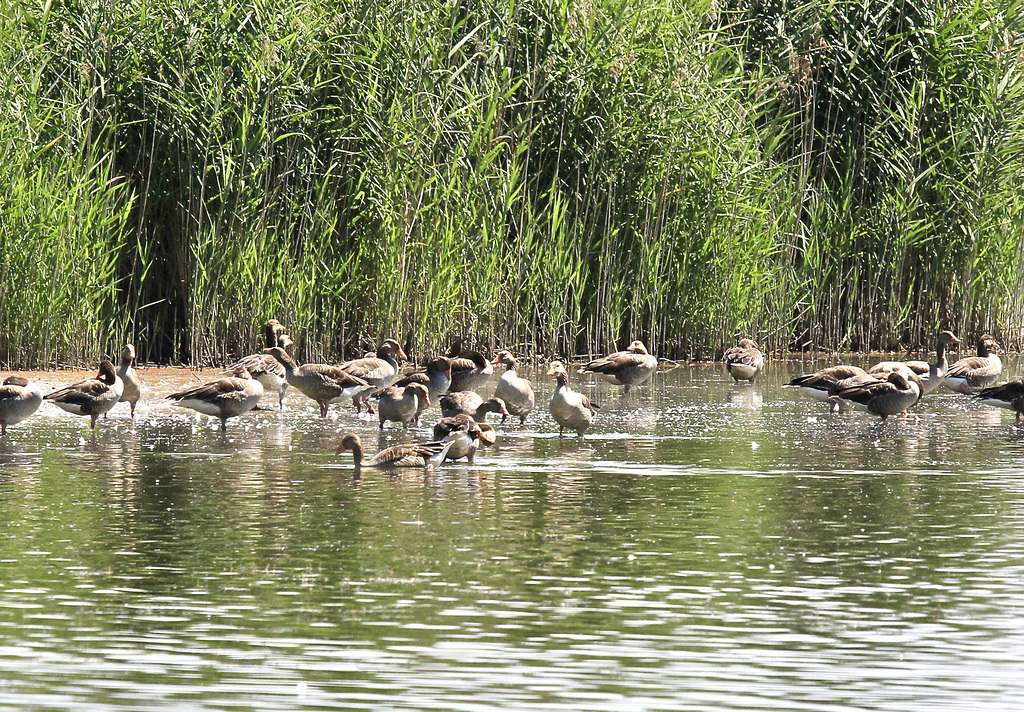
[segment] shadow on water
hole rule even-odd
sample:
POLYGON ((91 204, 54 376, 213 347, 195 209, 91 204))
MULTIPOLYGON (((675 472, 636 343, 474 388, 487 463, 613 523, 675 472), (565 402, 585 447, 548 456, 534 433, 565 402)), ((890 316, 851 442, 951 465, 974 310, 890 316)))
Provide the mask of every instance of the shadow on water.
POLYGON ((290 389, 285 410, 268 409, 220 424, 148 397, 134 425, 116 409, 92 438, 80 420, 45 411, 13 428, 0 444, 0 513, 7 534, 0 542, 0 667, 5 681, 0 706, 19 708, 223 709, 763 709, 926 710, 947 699, 974 709, 1012 709, 1024 688, 1023 625, 1024 431, 1009 414, 951 394, 930 396, 905 419, 836 413, 781 386, 800 364, 771 364, 756 385, 736 385, 714 364, 665 371, 625 398, 607 383, 574 378, 572 384, 604 407, 585 437, 561 437, 545 408, 552 384, 535 371, 538 408, 525 423, 498 424, 498 442, 466 462, 396 475, 369 471, 355 479, 351 458, 333 454, 343 432, 358 432, 371 450, 429 438, 430 410, 421 428, 379 430, 376 419, 337 405, 323 421, 310 401, 290 389))

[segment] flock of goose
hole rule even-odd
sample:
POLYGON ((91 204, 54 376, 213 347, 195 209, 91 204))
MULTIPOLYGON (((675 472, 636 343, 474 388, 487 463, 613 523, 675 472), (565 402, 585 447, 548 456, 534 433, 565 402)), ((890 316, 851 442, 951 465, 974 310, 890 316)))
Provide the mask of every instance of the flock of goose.
MULTIPOLYGON (((352 451, 356 468, 432 467, 446 460, 472 459, 480 446, 495 443, 495 429, 486 423, 487 414, 518 417, 521 425, 536 405, 531 383, 517 375, 517 358, 505 349, 489 360, 477 351, 461 350, 430 360, 424 367, 403 374, 401 363, 408 358, 398 341, 386 338, 375 352, 341 364, 299 364, 287 353, 292 341, 281 323, 272 319, 264 326, 266 348, 228 366, 231 375, 165 396, 174 404, 220 419, 223 433, 228 419, 254 410, 266 393, 276 394, 279 409, 290 386, 317 403, 322 417, 327 417, 329 405, 351 399, 357 412, 377 414, 381 430, 389 422, 418 426, 423 412, 435 402, 440 405, 441 419, 434 425, 432 441, 396 445, 367 458, 358 434, 345 434, 336 452, 352 451), (490 378, 496 366, 504 366, 492 398, 485 399, 476 393, 490 378)), ((947 364, 946 348, 961 341, 949 330, 937 335, 935 363, 886 361, 866 369, 842 364, 799 376, 786 385, 841 412, 849 405, 883 417, 902 414, 939 386, 978 398, 983 403, 1016 411, 1018 424, 1024 411, 1024 381, 995 385, 1002 371, 996 340, 987 334, 978 340, 977 355, 947 364)), ((69 413, 90 417, 90 428, 119 402, 128 402, 133 420, 142 385, 134 368, 135 348, 129 344, 122 352, 119 367, 104 359, 96 376, 43 395, 39 387, 18 374, 9 376, 0 388, 0 432, 34 414, 45 399, 69 413)), ((561 361, 551 361, 546 372, 557 384, 547 407, 562 436, 567 429, 582 437, 600 408, 581 393, 570 389, 568 371, 561 361)), ((640 341, 633 341, 627 349, 586 363, 578 373, 599 375, 625 391, 650 379, 659 364, 640 341)), ((724 354, 725 367, 736 382, 753 383, 764 367, 764 357, 753 341, 744 339, 724 354)))

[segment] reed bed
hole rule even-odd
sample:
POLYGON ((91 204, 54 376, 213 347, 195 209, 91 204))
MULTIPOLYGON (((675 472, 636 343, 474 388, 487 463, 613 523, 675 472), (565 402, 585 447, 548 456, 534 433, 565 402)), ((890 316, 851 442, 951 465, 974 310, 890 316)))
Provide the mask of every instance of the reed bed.
POLYGON ((797 8, 741 3, 575 0, 301 2, 295 4, 127 1, 5 6, 1 18, 0 174, 5 196, 0 218, 0 360, 17 367, 95 359, 133 340, 145 361, 216 363, 256 346, 259 324, 272 315, 289 325, 301 360, 351 357, 394 335, 421 356, 447 348, 454 339, 542 354, 599 353, 640 337, 667 357, 710 357, 746 334, 769 348, 902 348, 929 344, 940 325, 969 337, 988 330, 1016 347, 1022 339, 1022 50, 1018 4, 811 2, 797 8))

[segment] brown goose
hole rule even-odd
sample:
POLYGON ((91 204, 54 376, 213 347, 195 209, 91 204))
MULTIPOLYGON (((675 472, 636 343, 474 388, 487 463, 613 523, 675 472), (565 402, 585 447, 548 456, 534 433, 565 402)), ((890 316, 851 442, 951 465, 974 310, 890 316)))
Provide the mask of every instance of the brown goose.
POLYGON ((269 353, 284 366, 288 383, 302 393, 317 402, 320 407, 321 418, 326 418, 329 404, 345 398, 353 398, 369 387, 366 381, 353 375, 337 366, 322 364, 307 364, 299 366, 291 356, 281 347, 266 348, 264 353, 269 353))
POLYGON ((830 403, 830 411, 843 411, 842 401, 832 398, 832 393, 836 388, 854 385, 864 382, 870 382, 876 380, 873 376, 869 376, 863 368, 850 365, 837 365, 799 376, 793 379, 782 387, 796 388, 803 394, 815 400, 830 403))
POLYGON ((535 405, 535 394, 529 381, 518 376, 516 372, 517 361, 511 351, 503 350, 498 353, 492 361, 493 365, 502 364, 506 366, 506 370, 501 376, 495 389, 494 396, 503 400, 509 413, 520 418, 520 424, 524 423, 528 414, 532 411, 535 405))
POLYGON ((451 382, 449 388, 449 392, 460 391, 471 391, 482 387, 489 379, 493 372, 493 366, 480 352, 471 350, 461 350, 455 355, 449 355, 449 360, 451 364, 451 382))
POLYGON ((594 373, 602 376, 611 383, 624 386, 623 394, 629 393, 631 387, 642 383, 651 377, 656 370, 658 362, 656 357, 650 355, 642 342, 638 340, 632 342, 625 351, 617 352, 590 362, 580 369, 579 373, 594 373))
POLYGON ((902 371, 892 371, 885 380, 873 380, 837 388, 832 392, 834 397, 850 402, 854 407, 881 416, 884 421, 889 416, 903 413, 921 398, 921 389, 917 376, 907 377, 902 371))
POLYGON ((438 441, 414 444, 401 444, 387 448, 368 459, 364 459, 364 452, 361 440, 357 434, 350 433, 345 435, 335 453, 339 454, 346 450, 352 450, 357 475, 362 468, 372 468, 385 470, 409 468, 430 469, 441 463, 455 440, 438 441))
POLYGON ((118 403, 124 388, 123 383, 117 375, 112 362, 105 359, 100 363, 97 377, 80 381, 46 395, 44 399, 52 402, 67 412, 78 415, 89 416, 91 429, 95 429, 96 420, 101 415, 106 413, 118 403))
POLYGON ((507 419, 509 413, 503 400, 499 398, 492 398, 484 401, 480 395, 473 391, 454 391, 442 396, 440 403, 442 417, 449 417, 462 413, 470 416, 479 422, 485 422, 486 415, 490 413, 500 414, 503 422, 507 419))
POLYGON ((400 422, 406 428, 412 424, 418 424, 418 418, 423 409, 430 406, 430 400, 428 388, 420 383, 412 383, 406 386, 391 386, 381 391, 378 397, 378 404, 377 411, 380 423, 380 429, 384 429, 385 421, 400 422))
POLYGON ((465 414, 443 418, 434 425, 433 432, 434 440, 453 439, 453 444, 446 456, 445 460, 456 460, 466 457, 468 462, 473 463, 476 452, 481 446, 494 444, 496 440, 496 433, 493 426, 483 423, 478 423, 471 417, 465 414), (451 438, 452 433, 458 433, 457 437, 451 438))
MULTIPOLYGON (((260 353, 248 355, 227 367, 227 371, 234 372, 239 368, 244 368, 263 385, 265 393, 276 393, 278 397, 279 409, 283 409, 283 402, 288 386, 287 376, 284 365, 272 355, 265 351, 260 353)), ((265 348, 279 347, 286 350, 293 345, 293 341, 285 331, 285 327, 275 319, 269 319, 264 328, 265 348)))
POLYGON ((561 437, 566 427, 577 431, 578 436, 582 437, 590 425, 594 415, 599 410, 599 406, 592 404, 586 396, 571 389, 568 383, 568 374, 563 364, 559 361, 552 361, 546 375, 556 378, 556 388, 549 402, 549 411, 552 416, 559 426, 559 436, 561 437))
POLYGON ((737 383, 742 380, 752 383, 758 374, 762 371, 764 362, 762 353, 751 339, 744 338, 738 342, 738 346, 728 349, 724 355, 724 360, 727 370, 737 383))
POLYGON ((1019 424, 1024 410, 1024 381, 1018 380, 1000 385, 982 389, 975 397, 981 402, 987 405, 1009 409, 1016 413, 1015 422, 1019 424))
POLYGON ((888 361, 876 364, 867 370, 867 374, 883 377, 895 370, 908 370, 919 378, 922 388, 922 396, 930 393, 936 389, 942 382, 948 370, 948 362, 945 355, 946 348, 950 345, 960 343, 959 339, 951 332, 947 330, 939 333, 936 340, 936 363, 929 363, 922 361, 908 361, 904 362, 888 361))
POLYGON ((39 387, 22 376, 12 375, 5 380, 0 388, 0 437, 6 436, 7 425, 13 425, 36 413, 43 399, 43 395, 39 387))
POLYGON ((393 385, 398 386, 405 386, 414 383, 419 383, 427 387, 431 399, 436 400, 442 395, 448 392, 451 382, 451 363, 446 357, 437 357, 427 363, 426 367, 405 375, 396 380, 393 385))
POLYGON ((390 386, 398 379, 400 360, 407 360, 407 355, 398 342, 393 339, 385 339, 373 356, 357 359, 340 364, 339 368, 365 381, 369 386, 354 394, 352 399, 357 411, 361 411, 361 404, 365 404, 369 413, 374 413, 373 409, 368 400, 369 396, 374 392, 390 386))
POLYGON ((947 389, 953 392, 968 394, 975 394, 986 388, 994 385, 1000 376, 1002 369, 1002 364, 999 356, 995 353, 999 348, 998 342, 991 336, 986 334, 979 339, 977 349, 977 356, 963 358, 949 366, 942 384, 947 389))
POLYGON ((136 355, 135 347, 128 343, 122 351, 120 363, 116 372, 123 384, 123 390, 119 402, 129 402, 131 418, 134 419, 137 404, 141 397, 141 383, 133 366, 136 355))
POLYGON ((226 423, 228 418, 239 416, 254 409, 264 394, 263 385, 244 368, 238 368, 232 377, 221 378, 207 383, 170 394, 166 398, 172 401, 174 405, 191 409, 203 414, 219 418, 221 422, 221 431, 226 433, 226 423))

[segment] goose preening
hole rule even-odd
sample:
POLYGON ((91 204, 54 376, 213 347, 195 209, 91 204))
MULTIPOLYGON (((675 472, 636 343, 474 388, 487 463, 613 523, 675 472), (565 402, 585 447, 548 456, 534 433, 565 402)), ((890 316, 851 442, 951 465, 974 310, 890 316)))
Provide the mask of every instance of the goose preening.
POLYGON ((747 338, 739 340, 738 345, 727 350, 723 357, 727 370, 737 383, 742 380, 753 383, 756 377, 763 369, 764 360, 762 352, 758 349, 755 342, 747 338))
POLYGON ((799 375, 782 387, 797 388, 800 393, 815 400, 830 403, 830 412, 843 411, 842 401, 832 398, 832 392, 837 388, 877 380, 860 367, 849 365, 839 365, 825 368, 815 372, 799 375))
POLYGON ((493 445, 496 440, 496 432, 490 424, 476 422, 472 417, 465 414, 460 414, 443 418, 434 425, 433 432, 433 440, 453 439, 453 444, 446 456, 445 460, 456 460, 466 457, 469 463, 473 463, 477 450, 484 445, 493 445), (452 437, 453 432, 456 436, 452 437))
POLYGON ((358 413, 361 409, 361 405, 365 404, 369 413, 375 413, 368 399, 372 393, 391 386, 398 378, 400 365, 400 360, 407 360, 407 355, 399 343, 395 340, 389 338, 384 340, 373 356, 369 356, 339 364, 339 368, 366 382, 368 386, 355 394, 352 399, 358 413))
POLYGON ((454 349, 448 358, 451 365, 451 382, 449 388, 449 392, 460 391, 471 391, 479 388, 486 384, 493 372, 493 366, 479 351, 461 350, 456 353, 454 349))
POLYGON ((337 366, 322 364, 309 364, 299 365, 282 347, 264 349, 284 366, 288 384, 319 404, 321 417, 326 419, 329 404, 344 399, 357 397, 370 386, 366 381, 337 366))
POLYGON ((576 431, 581 438, 589 427, 599 407, 591 402, 588 397, 571 389, 568 382, 568 373, 561 361, 554 361, 550 363, 547 375, 556 378, 556 388, 549 402, 549 411, 553 418, 559 424, 559 437, 563 435, 565 427, 576 431))
POLYGON ((430 469, 441 463, 456 439, 410 444, 399 444, 381 451, 368 459, 364 459, 364 449, 360 437, 354 433, 347 433, 334 453, 337 455, 351 449, 357 475, 362 468, 371 468, 384 470, 409 468, 430 469))
MULTIPOLYGON (((284 364, 265 351, 249 355, 228 366, 227 370, 233 373, 240 368, 244 368, 263 385, 265 393, 277 393, 279 409, 283 409, 283 402, 288 386, 287 376, 284 364)), ((269 319, 264 328, 265 349, 279 347, 285 350, 294 344, 292 340, 281 323, 275 319, 269 319)))
POLYGON ((244 368, 238 368, 231 377, 222 378, 170 394, 166 398, 172 401, 174 405, 191 409, 203 414, 219 418, 221 422, 221 431, 226 432, 227 419, 241 415, 254 409, 264 394, 263 385, 244 368))
POLYGON ((524 423, 528 414, 532 411, 535 405, 535 394, 529 381, 519 376, 516 371, 517 361, 512 353, 507 350, 501 350, 492 361, 492 365, 503 365, 507 368, 500 377, 494 393, 494 398, 499 398, 505 403, 508 413, 520 417, 520 424, 524 423))
POLYGON ((431 404, 428 387, 421 383, 413 383, 403 386, 390 386, 379 393, 377 409, 380 429, 384 428, 385 422, 400 422, 404 428, 417 424, 420 413, 431 404))
POLYGON ((948 363, 945 353, 948 346, 961 342, 951 331, 945 330, 938 334, 935 347, 936 359, 934 363, 916 360, 903 362, 893 361, 887 361, 876 364, 867 370, 868 374, 882 377, 895 370, 905 370, 916 375, 920 381, 923 395, 929 394, 941 385, 948 371, 948 363))
POLYGON ((599 374, 614 385, 624 385, 623 394, 628 394, 632 386, 638 385, 649 379, 657 369, 658 362, 657 358, 649 354, 642 341, 636 340, 631 343, 625 351, 616 352, 604 357, 591 361, 578 371, 582 374, 589 373, 599 374))
POLYGON ((94 431, 97 418, 107 412, 119 402, 124 389, 123 381, 118 377, 113 364, 110 360, 105 359, 100 363, 97 376, 77 382, 46 395, 43 400, 48 400, 67 412, 90 417, 90 426, 94 431))
POLYGON ((118 402, 128 402, 130 406, 130 415, 134 421, 137 404, 141 398, 141 383, 133 366, 136 356, 135 347, 131 344, 127 344, 122 351, 120 362, 116 372, 123 384, 123 390, 118 402))
POLYGON ((1002 364, 999 356, 995 353, 999 348, 999 343, 990 335, 986 334, 979 338, 977 349, 977 355, 963 358, 950 365, 943 381, 943 386, 950 391, 971 395, 976 393, 995 384, 1002 372, 1002 364))
POLYGON ((982 389, 975 397, 981 402, 987 405, 1008 409, 1016 413, 1015 422, 1019 424, 1024 410, 1024 381, 1018 380, 1000 385, 982 389))
POLYGON ((22 376, 13 373, 5 380, 0 388, 0 437, 6 436, 7 427, 18 423, 35 413, 41 404, 44 396, 38 386, 22 376))
POLYGON ((889 416, 903 413, 920 399, 921 395, 920 383, 916 376, 908 377, 903 371, 891 371, 885 380, 874 379, 841 387, 835 388, 831 396, 851 403, 854 407, 880 416, 884 421, 889 416))
POLYGON ((441 413, 443 417, 449 417, 462 413, 470 416, 479 422, 485 422, 487 413, 495 413, 501 415, 502 423, 506 420, 509 414, 505 403, 502 399, 495 397, 485 400, 474 391, 454 391, 446 394, 440 400, 441 413))

